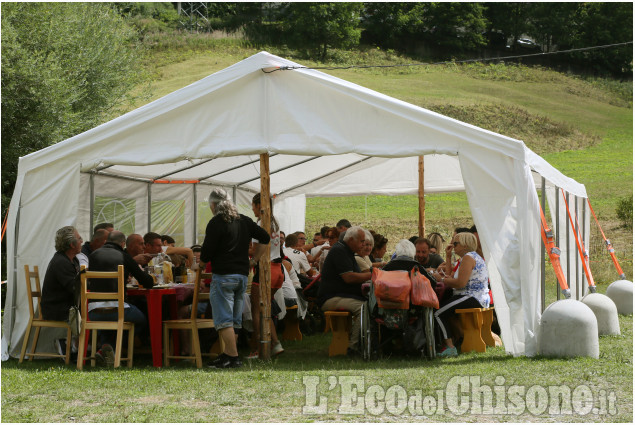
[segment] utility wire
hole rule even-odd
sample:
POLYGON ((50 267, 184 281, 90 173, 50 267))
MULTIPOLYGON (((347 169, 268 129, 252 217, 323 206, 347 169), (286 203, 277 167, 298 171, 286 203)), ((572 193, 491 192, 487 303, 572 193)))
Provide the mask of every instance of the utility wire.
POLYGON ((464 63, 485 62, 499 60, 504 60, 551 55, 611 48, 633 44, 633 41, 604 45, 580 48, 576 48, 565 50, 550 52, 543 52, 530 54, 484 58, 443 61, 439 62, 417 63, 386 65, 364 65, 334 66, 311 67, 303 66, 281 66, 269 71, 261 70, 265 73, 271 73, 276 71, 280 71, 302 69, 325 70, 350 69, 356 68, 360 69, 371 68, 393 68, 402 67, 423 66, 453 64, 464 63))

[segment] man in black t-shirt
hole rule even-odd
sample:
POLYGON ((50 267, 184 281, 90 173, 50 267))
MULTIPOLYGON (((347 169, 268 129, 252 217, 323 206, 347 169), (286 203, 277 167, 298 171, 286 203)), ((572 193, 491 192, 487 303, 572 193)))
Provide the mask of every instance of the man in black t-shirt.
POLYGON ((354 354, 359 351, 360 321, 361 308, 365 301, 361 287, 362 283, 371 280, 371 272, 361 272, 353 254, 361 252, 365 241, 365 232, 360 226, 353 226, 347 231, 343 241, 339 241, 331 248, 322 268, 322 274, 319 291, 319 300, 323 311, 332 310, 342 310, 352 312, 352 325, 349 344, 349 352, 354 354))
POLYGON ((226 192, 221 189, 214 189, 211 193, 209 199, 210 208, 214 216, 207 225, 205 237, 201 250, 200 267, 205 268, 205 262, 211 262, 212 278, 210 289, 210 301, 215 326, 225 345, 224 352, 210 364, 212 368, 230 368, 242 366, 237 350, 234 330, 242 327, 243 298, 246 287, 250 264, 248 252, 252 239, 256 239, 255 251, 252 260, 253 265, 268 250, 269 234, 248 217, 238 213, 226 192))

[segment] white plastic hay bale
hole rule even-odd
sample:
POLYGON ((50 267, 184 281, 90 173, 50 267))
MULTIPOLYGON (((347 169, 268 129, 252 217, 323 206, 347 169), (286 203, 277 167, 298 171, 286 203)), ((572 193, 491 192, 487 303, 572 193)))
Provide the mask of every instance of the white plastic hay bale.
POLYGON ((612 299, 616 306, 619 314, 630 315, 633 313, 633 282, 625 280, 618 280, 609 285, 605 295, 612 299))
POLYGON ((579 356, 599 358, 599 343, 597 319, 592 310, 582 302, 569 299, 554 302, 546 308, 541 318, 539 338, 539 354, 549 357, 574 357, 579 356))
POLYGON ((597 320, 598 332, 600 336, 605 335, 620 335, 620 329, 617 308, 614 302, 610 298, 605 295, 597 293, 589 293, 580 300, 592 310, 595 315, 597 320))

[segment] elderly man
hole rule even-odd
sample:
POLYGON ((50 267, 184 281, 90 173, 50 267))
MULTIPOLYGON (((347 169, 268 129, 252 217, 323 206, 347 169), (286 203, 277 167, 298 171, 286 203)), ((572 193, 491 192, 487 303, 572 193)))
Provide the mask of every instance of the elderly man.
POLYGON ((210 302, 215 326, 225 345, 224 352, 209 365, 215 368, 234 368, 243 366, 237 352, 235 329, 242 328, 243 303, 250 263, 248 252, 253 238, 257 240, 252 261, 254 265, 267 249, 270 238, 269 234, 248 217, 238 213, 228 194, 223 189, 214 189, 209 196, 209 205, 214 217, 209 221, 201 251, 201 262, 200 267, 204 268, 206 262, 210 261, 212 270, 212 279, 210 287, 210 302))
POLYGON ((76 257, 80 252, 82 245, 82 238, 73 226, 65 226, 57 231, 55 239, 55 247, 56 251, 47 268, 43 283, 41 305, 44 320, 67 320, 70 307, 76 304, 76 300, 79 293, 79 282, 78 274, 81 267, 76 257))
POLYGON ((352 226, 346 233, 343 241, 339 241, 332 246, 329 253, 324 262, 322 270, 322 276, 318 294, 320 303, 323 311, 332 310, 344 310, 352 313, 352 326, 349 344, 349 353, 353 355, 359 353, 360 320, 361 308, 365 302, 365 298, 362 293, 362 283, 371 279, 371 272, 361 272, 354 255, 361 252, 365 242, 366 233, 360 226, 352 226))
POLYGON ((424 268, 436 270, 438 266, 442 264, 444 261, 440 255, 430 252, 431 242, 426 238, 418 237, 414 243, 416 250, 415 258, 424 268))
POLYGON ((83 264, 87 269, 89 266, 88 257, 91 253, 100 248, 104 245, 108 237, 109 231, 105 229, 98 229, 93 235, 90 241, 85 243, 82 247, 81 252, 76 255, 81 267, 83 264))
MULTIPOLYGON (((73 226, 66 226, 56 231, 55 244, 56 252, 48 265, 44 279, 42 289, 41 309, 44 320, 68 321, 70 307, 78 304, 77 300, 79 293, 79 274, 80 266, 77 256, 80 252, 82 245, 82 238, 73 226)), ((65 355, 66 339, 58 339, 54 342, 59 353, 65 355)))

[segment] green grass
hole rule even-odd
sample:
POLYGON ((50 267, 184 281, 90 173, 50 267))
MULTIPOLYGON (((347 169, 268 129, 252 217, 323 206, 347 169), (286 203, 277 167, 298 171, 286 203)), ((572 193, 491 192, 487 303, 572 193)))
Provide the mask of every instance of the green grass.
POLYGON ((271 362, 252 361, 240 370, 218 371, 206 369, 198 370, 186 363, 163 369, 151 368, 149 357, 137 357, 135 367, 130 370, 123 368, 116 370, 88 367, 82 372, 60 362, 39 360, 21 365, 14 360, 2 364, 2 422, 310 422, 316 421, 359 422, 506 422, 592 422, 597 421, 632 422, 632 317, 620 316, 621 336, 600 337, 600 360, 586 358, 558 359, 515 357, 507 356, 502 348, 489 348, 486 353, 467 353, 456 358, 430 360, 398 357, 369 362, 341 357, 328 358, 327 352, 330 335, 317 335, 305 338, 302 342, 285 342, 286 352, 271 362), (419 389, 425 395, 436 395, 436 390, 443 390, 454 376, 479 376, 481 385, 493 386, 499 376, 504 378, 504 386, 521 385, 528 389, 532 386, 566 385, 572 389, 585 384, 597 395, 601 390, 615 392, 617 403, 617 416, 573 415, 553 416, 546 413, 535 417, 526 411, 521 415, 472 415, 456 416, 450 413, 412 417, 407 409, 402 415, 383 414, 342 415, 337 410, 341 400, 341 386, 329 390, 330 376, 362 376, 366 387, 378 384, 386 390, 393 385, 400 385, 411 396, 419 389), (301 412, 306 400, 303 377, 317 376, 320 381, 317 392, 328 399, 327 413, 322 415, 306 415, 301 412))

